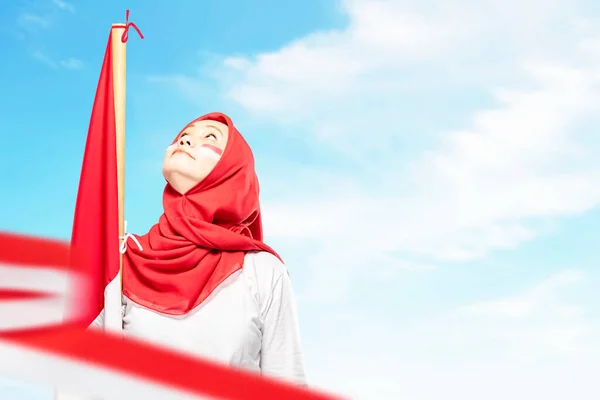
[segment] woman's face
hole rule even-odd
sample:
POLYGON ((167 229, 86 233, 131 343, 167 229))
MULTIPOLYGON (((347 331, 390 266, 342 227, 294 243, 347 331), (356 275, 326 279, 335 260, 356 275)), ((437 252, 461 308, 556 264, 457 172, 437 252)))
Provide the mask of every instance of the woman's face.
POLYGON ((212 170, 219 160, 227 143, 229 132, 227 125, 217 121, 205 120, 196 122, 186 127, 174 143, 167 148, 162 169, 164 177, 177 192, 184 194, 204 179, 212 170))

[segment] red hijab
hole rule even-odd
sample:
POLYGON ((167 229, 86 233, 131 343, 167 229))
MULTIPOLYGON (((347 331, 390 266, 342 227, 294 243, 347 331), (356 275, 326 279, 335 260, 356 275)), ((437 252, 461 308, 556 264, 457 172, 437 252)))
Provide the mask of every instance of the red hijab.
POLYGON ((274 250, 262 242, 262 225, 259 201, 259 186, 254 167, 254 158, 249 146, 234 126, 230 118, 220 113, 210 113, 194 120, 190 124, 204 120, 223 122, 229 129, 229 136, 223 155, 209 175, 183 196, 167 184, 163 196, 164 213, 146 235, 137 237, 143 249, 130 245, 123 257, 123 293, 131 300, 141 305, 164 314, 179 315, 185 314, 199 305, 228 277, 242 268, 245 254, 249 251, 267 251, 279 257, 274 250))

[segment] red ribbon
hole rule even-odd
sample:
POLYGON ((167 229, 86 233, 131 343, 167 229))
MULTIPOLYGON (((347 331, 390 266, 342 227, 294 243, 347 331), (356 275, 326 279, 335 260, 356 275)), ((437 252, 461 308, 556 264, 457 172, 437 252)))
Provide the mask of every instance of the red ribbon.
POLYGON ((121 38, 122 43, 126 43, 128 39, 128 30, 131 26, 132 27, 136 30, 141 39, 145 39, 142 33, 138 27, 133 22, 129 22, 129 10, 126 10, 126 23, 124 31, 121 38))

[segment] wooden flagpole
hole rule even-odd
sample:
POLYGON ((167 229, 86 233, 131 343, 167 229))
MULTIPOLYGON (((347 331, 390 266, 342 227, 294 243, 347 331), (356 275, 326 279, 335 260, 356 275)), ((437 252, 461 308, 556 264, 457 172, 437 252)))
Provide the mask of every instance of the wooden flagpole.
MULTIPOLYGON (((118 184, 119 237, 124 237, 124 213, 125 187, 124 183, 125 173, 125 140, 126 118, 126 53, 127 43, 122 41, 122 36, 123 30, 114 28, 125 28, 125 24, 113 24, 112 39, 112 55, 114 96, 115 114, 117 164, 118 184)), ((119 272, 119 288, 122 288, 121 275, 119 272)), ((122 254, 120 257, 120 272, 122 269, 122 254)))
MULTIPOLYGON (((124 216, 125 198, 125 148, 126 114, 126 53, 129 27, 134 28, 142 40, 144 36, 135 24, 129 21, 129 10, 126 10, 126 24, 113 24, 111 29, 111 40, 113 83, 114 107, 116 138, 116 147, 118 190, 119 237, 123 238, 125 234, 125 220, 124 216)), ((121 302, 122 296, 122 275, 123 257, 120 253, 119 272, 113 284, 108 286, 105 296, 105 313, 104 326, 105 330, 120 332, 122 328, 121 302)))

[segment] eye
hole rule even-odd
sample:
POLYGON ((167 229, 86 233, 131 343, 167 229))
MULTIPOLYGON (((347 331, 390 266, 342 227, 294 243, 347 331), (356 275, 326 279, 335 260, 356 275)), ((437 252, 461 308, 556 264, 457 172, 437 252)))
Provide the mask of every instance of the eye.
POLYGON ((216 140, 217 138, 215 134, 214 133, 210 133, 208 134, 204 137, 208 139, 209 138, 213 140, 216 140))

